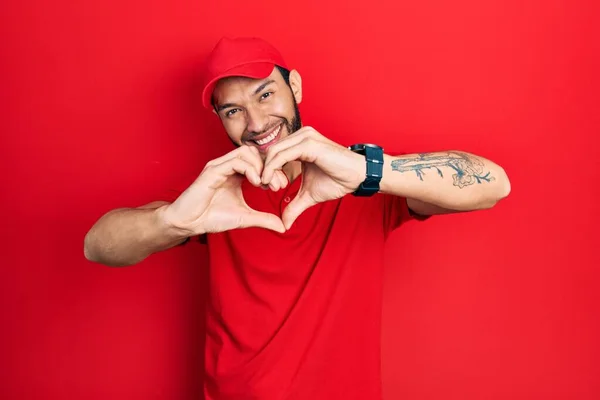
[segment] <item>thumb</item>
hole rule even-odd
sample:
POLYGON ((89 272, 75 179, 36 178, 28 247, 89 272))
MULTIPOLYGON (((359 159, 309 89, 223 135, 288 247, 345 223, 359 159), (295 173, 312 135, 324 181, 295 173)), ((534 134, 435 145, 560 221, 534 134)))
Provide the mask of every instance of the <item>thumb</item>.
POLYGON ((282 220, 286 230, 289 230, 297 218, 307 209, 315 205, 316 203, 309 195, 303 194, 299 194, 291 201, 284 211, 282 215, 282 220))
POLYGON ((241 220, 240 228, 255 227, 259 227, 275 231, 281 233, 285 233, 285 228, 283 223, 281 219, 274 214, 250 210, 245 214, 244 214, 241 220))

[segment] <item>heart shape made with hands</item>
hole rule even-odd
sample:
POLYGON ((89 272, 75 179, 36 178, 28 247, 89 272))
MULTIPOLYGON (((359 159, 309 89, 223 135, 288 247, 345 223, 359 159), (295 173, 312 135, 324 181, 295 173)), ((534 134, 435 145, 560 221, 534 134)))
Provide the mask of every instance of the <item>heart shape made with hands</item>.
POLYGON ((326 138, 310 127, 305 127, 272 145, 262 158, 255 147, 243 146, 226 155, 207 164, 207 176, 204 184, 200 184, 199 191, 209 190, 212 194, 208 197, 210 203, 203 208, 207 211, 203 220, 205 224, 206 232, 218 232, 234 228, 241 228, 253 226, 266 228, 282 233, 289 230, 298 217, 307 209, 322 202, 338 199, 353 191, 364 180, 365 168, 365 158, 326 138), (246 178, 253 186, 266 188, 276 191, 283 189, 290 183, 283 171, 284 166, 296 162, 300 167, 300 175, 295 179, 301 179, 299 191, 286 207, 280 218, 274 214, 255 211, 247 205, 242 193, 241 182, 246 178))
MULTIPOLYGON (((324 174, 317 169, 313 173, 312 168, 302 163, 302 173, 295 179, 301 179, 299 191, 292 200, 288 203, 280 217, 275 214, 255 210, 246 203, 240 185, 239 190, 238 198, 242 199, 242 207, 247 210, 243 215, 243 226, 254 226, 261 227, 277 231, 282 233, 290 229, 293 224, 304 211, 318 203, 306 188, 305 180, 308 176, 309 182, 314 179, 313 174, 324 174), (283 229, 279 229, 279 224, 283 224, 283 229)), ((239 176, 240 179, 246 179, 252 184, 264 190, 271 190, 275 192, 285 189, 291 183, 285 174, 282 170, 277 170, 273 172, 272 177, 267 184, 262 183, 263 175, 260 183, 254 182, 251 177, 247 177, 239 176)), ((228 202, 228 200, 222 199, 224 201, 228 202)))
POLYGON ((338 199, 354 191, 365 178, 365 158, 326 138, 311 127, 305 127, 270 147, 265 158, 261 178, 262 184, 271 184, 284 165, 293 162, 300 162, 301 168, 301 184, 298 193, 286 207, 281 218, 286 230, 290 228, 297 218, 307 209, 322 202, 338 199))

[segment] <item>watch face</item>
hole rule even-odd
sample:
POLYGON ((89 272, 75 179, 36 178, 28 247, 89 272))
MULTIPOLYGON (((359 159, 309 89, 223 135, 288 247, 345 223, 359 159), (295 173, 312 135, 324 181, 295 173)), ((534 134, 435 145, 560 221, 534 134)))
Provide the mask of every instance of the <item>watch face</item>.
POLYGON ((366 143, 364 144, 356 144, 349 146, 349 149, 356 152, 357 151, 365 151, 363 150, 367 147, 375 148, 376 149, 380 149, 381 147, 375 144, 366 143))

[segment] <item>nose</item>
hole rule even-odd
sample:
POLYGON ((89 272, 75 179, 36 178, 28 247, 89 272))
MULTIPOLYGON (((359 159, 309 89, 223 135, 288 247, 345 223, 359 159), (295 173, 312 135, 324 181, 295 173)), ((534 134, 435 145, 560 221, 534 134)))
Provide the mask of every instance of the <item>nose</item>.
POLYGON ((253 107, 247 109, 246 113, 247 119, 247 131, 255 133, 261 133, 267 128, 268 124, 268 115, 259 109, 260 108, 253 107))

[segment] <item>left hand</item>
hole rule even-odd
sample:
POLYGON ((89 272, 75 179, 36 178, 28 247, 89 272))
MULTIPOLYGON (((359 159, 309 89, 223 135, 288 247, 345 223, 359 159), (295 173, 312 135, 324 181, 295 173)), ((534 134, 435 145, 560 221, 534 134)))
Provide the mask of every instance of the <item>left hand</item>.
POLYGON ((262 183, 267 186, 273 178, 276 170, 281 170, 286 163, 294 161, 302 161, 302 184, 297 195, 286 208, 281 219, 288 230, 300 214, 310 207, 319 203, 340 198, 355 191, 365 178, 366 166, 364 157, 326 138, 311 127, 304 127, 269 148, 266 157, 262 174, 262 183))

